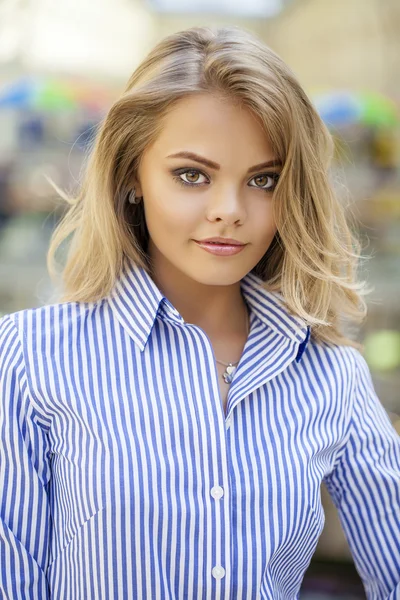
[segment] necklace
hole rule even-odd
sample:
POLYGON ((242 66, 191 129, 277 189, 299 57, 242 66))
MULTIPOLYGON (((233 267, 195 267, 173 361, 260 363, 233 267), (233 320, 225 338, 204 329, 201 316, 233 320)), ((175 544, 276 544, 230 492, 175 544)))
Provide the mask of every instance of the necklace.
MULTIPOLYGON (((216 359, 216 362, 226 367, 225 371, 222 376, 225 382, 225 383, 229 384, 233 381, 234 374, 240 361, 238 361, 234 363, 224 363, 216 359)), ((248 314, 248 318, 246 320, 246 340, 249 332, 250 322, 250 317, 248 314)))

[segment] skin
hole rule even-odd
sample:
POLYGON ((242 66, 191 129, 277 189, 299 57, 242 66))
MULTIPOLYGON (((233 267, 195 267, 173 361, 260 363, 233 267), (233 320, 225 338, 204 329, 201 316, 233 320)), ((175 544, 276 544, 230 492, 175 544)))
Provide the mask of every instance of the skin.
POLYGON ((246 339, 247 316, 246 307, 240 288, 240 280, 258 263, 269 247, 276 232, 272 211, 272 191, 276 182, 270 174, 279 174, 280 166, 261 168, 250 174, 250 167, 276 159, 258 119, 247 109, 211 94, 199 94, 179 101, 165 118, 161 132, 155 141, 143 154, 135 182, 136 194, 143 197, 146 221, 150 236, 148 251, 152 261, 154 281, 187 322, 201 327, 209 336, 221 360, 236 360, 241 343, 246 339), (198 246, 194 241, 214 236, 229 237, 248 244, 239 254, 226 257, 213 255, 198 246), (189 158, 170 158, 171 155, 183 151, 193 152, 221 166, 218 171, 189 158), (173 176, 196 186, 185 186, 175 180, 173 176), (176 174, 177 169, 188 169, 185 174, 176 174))

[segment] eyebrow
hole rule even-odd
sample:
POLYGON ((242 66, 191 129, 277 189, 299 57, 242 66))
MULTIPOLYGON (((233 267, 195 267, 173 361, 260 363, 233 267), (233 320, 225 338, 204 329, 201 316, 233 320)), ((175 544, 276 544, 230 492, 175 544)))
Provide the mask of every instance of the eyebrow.
MULTIPOLYGON (((220 165, 217 163, 201 156, 195 153, 188 151, 183 151, 170 155, 166 158, 185 158, 190 159, 206 166, 212 169, 216 170, 220 170, 220 165)), ((282 163, 280 160, 274 159, 269 161, 255 165, 248 169, 248 173, 252 173, 261 169, 275 167, 281 167, 282 163)))

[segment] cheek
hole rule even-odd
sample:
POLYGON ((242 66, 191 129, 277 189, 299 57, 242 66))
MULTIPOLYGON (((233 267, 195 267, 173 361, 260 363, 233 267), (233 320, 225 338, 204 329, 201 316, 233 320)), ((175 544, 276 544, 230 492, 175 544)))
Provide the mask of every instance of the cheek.
POLYGON ((174 237, 178 231, 182 231, 192 230, 198 223, 201 216, 200 204, 194 202, 189 198, 183 197, 182 193, 175 193, 170 191, 162 193, 158 192, 151 195, 149 192, 145 200, 145 210, 147 225, 150 231, 156 232, 162 230, 164 236, 174 233, 174 237))
POLYGON ((269 204, 262 204, 258 205, 252 216, 252 227, 251 227, 254 237, 261 243, 273 238, 277 230, 276 223, 273 215, 272 202, 267 203, 269 204))

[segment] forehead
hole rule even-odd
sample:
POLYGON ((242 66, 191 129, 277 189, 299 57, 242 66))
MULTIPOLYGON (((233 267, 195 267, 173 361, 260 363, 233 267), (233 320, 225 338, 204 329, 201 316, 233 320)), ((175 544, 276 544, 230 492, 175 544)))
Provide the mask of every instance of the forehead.
POLYGON ((241 154, 241 150, 260 158, 259 162, 270 157, 271 149, 267 134, 259 118, 247 108, 231 100, 208 93, 189 96, 179 100, 163 117, 161 131, 152 146, 153 151, 157 152, 189 150, 205 153, 210 158, 219 159, 214 154, 232 152, 241 154))

